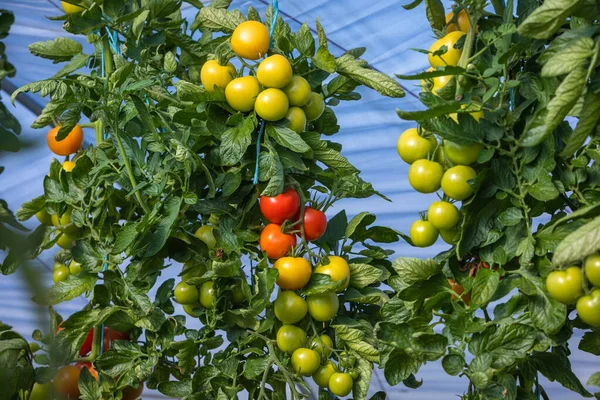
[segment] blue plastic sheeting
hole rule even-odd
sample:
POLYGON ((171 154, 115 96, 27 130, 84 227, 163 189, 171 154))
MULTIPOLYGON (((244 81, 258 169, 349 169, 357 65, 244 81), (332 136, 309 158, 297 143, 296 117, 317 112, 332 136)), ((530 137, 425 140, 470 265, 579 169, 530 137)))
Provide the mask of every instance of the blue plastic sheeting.
MULTIPOLYGON (((362 211, 373 211, 378 217, 377 223, 407 233, 410 226, 437 196, 416 193, 407 182, 408 166, 397 156, 396 143, 399 133, 415 125, 401 120, 395 115, 395 109, 416 110, 422 106, 409 92, 404 99, 383 98, 372 90, 363 88, 359 91, 363 97, 360 101, 342 103, 335 109, 342 130, 331 139, 343 143, 343 154, 362 171, 362 177, 393 201, 388 202, 380 198, 341 201, 328 213, 330 217, 344 208, 350 217, 362 211)), ((434 39, 422 6, 408 12, 400 6, 407 1, 380 0, 376 1, 352 0, 280 0, 280 14, 295 30, 305 21, 313 28, 318 16, 330 40, 330 50, 338 56, 351 47, 367 47, 364 57, 374 67, 388 74, 417 72, 428 68, 427 57, 409 48, 428 48, 434 39)), ((10 61, 17 66, 17 77, 10 80, 18 86, 50 76, 61 67, 49 61, 31 56, 26 46, 31 43, 69 35, 62 30, 61 21, 49 21, 46 17, 62 15, 58 1, 32 0, 0 0, 0 7, 12 10, 16 16, 16 23, 6 41, 10 61)), ((24 127, 21 137, 23 148, 18 154, 0 154, 0 165, 6 166, 6 172, 0 176, 0 198, 6 199, 14 211, 22 203, 43 193, 42 183, 52 157, 46 145, 46 130, 34 130, 28 127, 36 117, 18 103, 13 111, 24 127)), ((381 369, 375 372, 371 387, 372 394, 383 389, 391 399, 454 399, 465 391, 468 383, 467 379, 446 376, 439 363, 430 363, 421 369, 417 377, 425 382, 420 389, 412 390, 402 386, 388 387, 381 369)), ((11 325, 28 337, 33 330, 40 327, 35 306, 30 302, 27 287, 18 275, 0 278, 0 320, 11 325)), ((599 365, 592 355, 577 351, 578 336, 572 342, 574 371, 584 383, 599 365)), ((403 242, 390 245, 399 256, 430 257, 448 248, 440 239, 435 245, 427 249, 412 248, 403 242)), ((51 282, 52 251, 46 251, 32 265, 49 286, 51 282)), ((573 400, 580 397, 554 383, 549 383, 542 378, 541 382, 553 399, 573 400)), ((57 310, 65 316, 84 306, 86 299, 80 298, 58 306, 57 310)), ((244 10, 251 5, 264 15, 267 1, 234 1, 232 6, 244 10)), ((164 272, 164 279, 176 277, 180 270, 177 265, 164 272)), ((192 21, 197 10, 186 4, 185 17, 192 21)), ((402 82, 407 90, 418 94, 418 86, 413 82, 402 82)), ((93 142, 93 134, 90 130, 86 134, 86 144, 93 142)), ((81 36, 75 38, 90 51, 90 47, 81 36)), ((31 228, 36 227, 37 221, 31 219, 26 225, 31 228)), ((199 327, 199 322, 190 320, 191 327, 199 327)), ((149 396, 148 390, 143 397, 161 396, 153 393, 149 396)), ((8 103, 6 96, 3 92, 3 102, 8 103)))

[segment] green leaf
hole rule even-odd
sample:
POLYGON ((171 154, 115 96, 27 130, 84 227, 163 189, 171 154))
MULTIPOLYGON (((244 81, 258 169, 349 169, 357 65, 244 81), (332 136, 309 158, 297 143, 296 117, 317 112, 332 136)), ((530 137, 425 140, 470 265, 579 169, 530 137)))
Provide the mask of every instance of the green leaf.
POLYGON ((567 317, 567 309, 565 305, 555 300, 548 297, 544 292, 540 292, 539 294, 529 297, 529 315, 535 327, 549 334, 556 334, 563 326, 567 317))
POLYGON ((415 355, 406 353, 404 350, 394 349, 390 354, 384 366, 384 375, 386 380, 390 385, 394 386, 406 379, 412 374, 417 373, 421 363, 415 355))
POLYGON ((327 72, 332 73, 336 72, 336 60, 334 56, 329 52, 327 48, 323 47, 319 47, 316 53, 312 59, 313 64, 318 68, 322 70, 327 72))
POLYGON ((274 139, 278 144, 291 150, 298 153, 304 153, 310 150, 310 148, 306 142, 302 138, 299 134, 292 130, 287 127, 279 125, 273 124, 268 124, 266 130, 268 135, 274 139))
POLYGON ((593 52, 594 42, 592 38, 588 37, 582 37, 572 40, 558 52, 548 59, 545 63, 542 69, 542 76, 557 76, 566 74, 576 69, 583 67, 587 59, 592 56, 593 52))
POLYGON ((86 66, 89 62, 90 56, 85 54, 76 54, 72 59, 72 60, 53 76, 53 79, 61 78, 66 76, 86 66))
POLYGON ((371 287, 366 287, 361 289, 357 289, 350 287, 344 292, 344 297, 346 301, 351 302, 365 304, 375 304, 379 306, 383 306, 389 299, 386 293, 379 289, 371 287))
POLYGON ((522 210, 518 208, 514 207, 510 207, 501 213, 498 218, 499 222, 503 224, 505 227, 517 225, 519 223, 523 220, 522 210))
POLYGON ((558 189, 556 187, 552 182, 549 176, 545 175, 540 177, 540 178, 534 185, 530 186, 527 190, 530 195, 536 199, 540 201, 549 201, 554 199, 558 197, 559 195, 558 189))
POLYGON ((589 386, 595 386, 600 387, 600 372, 596 372, 589 378, 586 384, 589 386))
POLYGON ((346 280, 340 281, 333 281, 329 275, 317 273, 313 273, 308 284, 302 289, 302 293, 306 296, 317 294, 332 292, 336 292, 344 288, 346 280))
POLYGON ((373 363, 359 356, 356 361, 355 368, 359 374, 358 378, 354 380, 353 384, 353 388, 352 395, 354 399, 359 400, 363 400, 367 398, 369 389, 371 385, 371 381, 373 368, 373 363))
POLYGON ((347 225, 347 218, 345 210, 342 210, 329 220, 327 226, 325 233, 318 239, 317 243, 327 243, 331 245, 335 245, 339 241, 343 239, 346 231, 347 225))
POLYGON ((29 219, 42 209, 44 209, 45 203, 45 196, 41 195, 28 202, 22 203, 21 208, 17 211, 16 215, 19 221, 25 221, 29 219))
POLYGON ((455 376, 463 372, 465 364, 465 360, 462 356, 455 354, 450 354, 445 356, 442 360, 442 366, 445 372, 450 375, 455 376))
POLYGON ((600 356, 600 331, 592 331, 590 332, 586 332, 583 336, 579 344, 578 348, 583 351, 595 355, 600 356))
POLYGON ((435 30, 439 31, 443 31, 445 27, 446 23, 444 6, 441 0, 425 0, 426 8, 426 14, 431 27, 435 30))
POLYGON ((345 236, 345 240, 355 237, 355 232, 359 231, 364 233, 361 235, 357 235, 360 237, 357 239, 362 240, 366 235, 366 227, 374 222, 376 218, 374 214, 365 211, 360 213, 353 217, 346 227, 345 236))
POLYGON ((156 230, 149 239, 150 241, 145 253, 145 257, 150 257, 158 253, 162 249, 170 235, 173 225, 179 213, 181 205, 181 199, 178 197, 170 197, 163 202, 162 212, 162 216, 157 226, 156 230))
POLYGON ((600 117, 600 93, 588 92, 585 97, 582 109, 579 115, 579 120, 574 131, 572 133, 566 140, 565 146, 560 155, 565 158, 572 156, 584 143, 588 136, 592 134, 600 117))
POLYGON ((242 121, 238 126, 228 129, 222 136, 221 141, 221 145, 219 149, 221 159, 224 165, 228 166, 237 164, 243 156, 251 143, 252 137, 252 133, 256 126, 256 120, 253 116, 249 116, 242 121))
POLYGON ((473 283, 471 295, 471 299, 474 304, 482 306, 487 304, 491 299, 496 291, 500 280, 499 274, 491 269, 479 269, 473 283))
POLYGON ((345 54, 335 60, 336 66, 336 71, 341 75, 346 76, 375 90, 385 96, 396 98, 404 97, 405 94, 399 83, 390 77, 382 73, 363 66, 363 62, 349 54, 345 54))
POLYGON ((247 379, 254 379, 262 375, 266 368, 270 368, 271 362, 270 358, 265 357, 263 358, 250 358, 244 363, 243 374, 247 379))
POLYGON ((537 352, 527 360, 532 364, 550 381, 556 381, 560 383, 565 387, 585 397, 592 397, 591 393, 586 390, 578 378, 573 372, 569 360, 565 354, 561 354, 546 352, 537 352))
POLYGON ((441 271, 442 265, 431 259, 425 259, 401 257, 394 260, 393 265, 401 282, 407 285, 412 285, 418 282, 427 280, 427 279, 441 271))
POLYGON ((571 14, 582 2, 582 0, 547 0, 527 17, 520 25, 518 30, 521 35, 539 39, 544 39, 549 37, 559 29, 565 23, 565 18, 571 14))
MULTIPOLYGON (((467 145, 482 142, 484 137, 482 129, 468 130, 464 130, 461 126, 445 115, 454 111, 457 111, 458 103, 452 103, 445 105, 430 109, 422 113, 424 118, 431 118, 437 116, 438 118, 424 120, 422 123, 423 128, 428 131, 435 132, 441 137, 446 140, 459 144, 467 145)), ((420 111, 412 112, 415 116, 420 111)), ((401 118, 405 117, 398 112, 401 118)), ((475 120, 469 116, 468 118, 475 120)))
POLYGON ((343 175, 351 174, 357 172, 356 168, 345 157, 340 154, 340 151, 335 148, 327 141, 320 140, 320 135, 317 133, 309 133, 307 132, 302 134, 302 139, 309 145, 312 150, 314 158, 322 162, 329 167, 343 175))
POLYGON ((204 29, 212 31, 219 31, 227 33, 232 33, 238 25, 245 21, 246 19, 241 12, 230 12, 225 9, 209 7, 201 8, 191 26, 191 30, 204 29))
POLYGON ((512 364, 517 360, 524 358, 534 345, 536 338, 536 330, 532 327, 518 323, 506 325, 494 326, 487 327, 483 332, 474 334, 469 345, 469 351, 476 356, 488 352, 492 355, 494 360, 492 364, 492 368, 501 368, 512 364))
POLYGON ((301 54, 307 57, 312 57, 315 53, 315 41, 310 29, 307 23, 304 23, 293 36, 292 40, 293 40, 295 46, 301 54))
POLYGON ((379 281, 382 275, 382 271, 380 269, 368 264, 358 263, 349 263, 350 273, 350 285, 359 289, 379 281))
POLYGON ((55 39, 44 42, 38 42, 30 44, 28 47, 31 53, 36 56, 52 60, 56 62, 67 61, 71 60, 72 57, 81 53, 83 49, 82 45, 73 39, 60 37, 55 39))
POLYGON ((55 305, 75 298, 85 293, 90 293, 94 287, 97 281, 97 276, 94 274, 87 274, 83 273, 77 276, 72 275, 66 280, 58 283, 50 287, 47 294, 48 298, 47 300, 49 305, 55 305))
POLYGON ((594 253, 600 249, 600 217, 596 217, 585 225, 568 235, 556 248, 552 261, 554 266, 562 266, 569 265, 574 262, 577 262, 594 253))

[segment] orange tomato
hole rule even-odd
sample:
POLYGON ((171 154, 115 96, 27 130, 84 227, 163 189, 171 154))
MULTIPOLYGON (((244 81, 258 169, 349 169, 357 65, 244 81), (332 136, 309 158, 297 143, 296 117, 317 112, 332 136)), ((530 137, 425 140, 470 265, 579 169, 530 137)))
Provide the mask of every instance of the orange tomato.
POLYGON ((270 43, 270 37, 269 32, 265 25, 257 21, 247 21, 238 25, 231 36, 231 46, 234 52, 240 57, 251 60, 256 60, 265 55, 268 51, 270 43))
POLYGON ((279 274, 276 284, 281 288, 289 290, 297 290, 303 288, 309 281, 312 274, 312 269, 308 261, 301 257, 283 257, 276 261, 273 267, 278 270, 279 274))
POLYGON ((69 134, 61 141, 57 141, 56 139, 60 126, 54 128, 50 130, 47 136, 47 142, 51 151, 60 156, 67 156, 76 153, 82 146, 84 137, 82 128, 77 124, 69 134))

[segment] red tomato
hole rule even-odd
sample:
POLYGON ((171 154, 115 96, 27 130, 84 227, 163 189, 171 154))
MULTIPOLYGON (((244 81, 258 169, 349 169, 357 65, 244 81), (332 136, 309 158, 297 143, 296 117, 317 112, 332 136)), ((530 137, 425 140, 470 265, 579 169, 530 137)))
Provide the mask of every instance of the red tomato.
POLYGON ((282 224, 285 220, 293 218, 297 214, 300 207, 300 198, 298 194, 295 190, 288 188, 286 191, 276 196, 271 197, 267 196, 261 196, 260 201, 260 208, 262 213, 269 222, 276 224, 282 224))
POLYGON ((292 234, 286 234, 281 231, 281 226, 276 224, 268 224, 261 233, 259 242, 261 251, 266 251, 268 258, 279 259, 288 253, 296 244, 296 236, 292 234))
MULTIPOLYGON (((327 219, 325 215, 322 211, 314 209, 310 207, 306 207, 304 211, 304 229, 305 239, 309 241, 313 241, 319 239, 323 235, 326 230, 327 226, 327 219)), ((299 222, 295 227, 298 236, 301 237, 301 228, 299 222)), ((299 220, 299 216, 295 219, 299 220)))
MULTIPOLYGON (((108 350, 112 347, 112 343, 116 340, 130 340, 129 333, 120 332, 104 327, 104 341, 103 352, 108 350)), ((92 347, 94 328, 92 328, 88 334, 80 350, 80 356, 85 356, 91 351, 92 347)))
POLYGON ((83 368, 87 368, 91 375, 97 382, 99 378, 98 373, 95 369, 90 362, 81 362, 79 363, 78 363, 74 366, 77 368, 81 371, 83 368))
POLYGON ((124 389, 123 388, 122 395, 123 395, 122 400, 134 400, 139 398, 142 394, 144 387, 144 383, 140 382, 137 388, 132 387, 128 387, 124 389))

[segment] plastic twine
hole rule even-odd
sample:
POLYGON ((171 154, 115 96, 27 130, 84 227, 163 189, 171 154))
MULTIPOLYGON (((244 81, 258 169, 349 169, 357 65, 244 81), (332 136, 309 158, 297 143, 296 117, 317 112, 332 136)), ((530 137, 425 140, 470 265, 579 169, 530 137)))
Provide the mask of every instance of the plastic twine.
MULTIPOLYGON (((259 159, 261 148, 261 142, 262 136, 264 132, 265 126, 265 121, 261 119, 259 133, 258 133, 256 149, 256 164, 255 171, 253 179, 253 184, 258 184, 259 180, 259 159)), ((278 0, 272 0, 272 6, 274 10, 272 20, 271 20, 269 36, 270 36, 269 48, 272 47, 272 43, 276 24, 279 14, 279 7, 278 0)))

